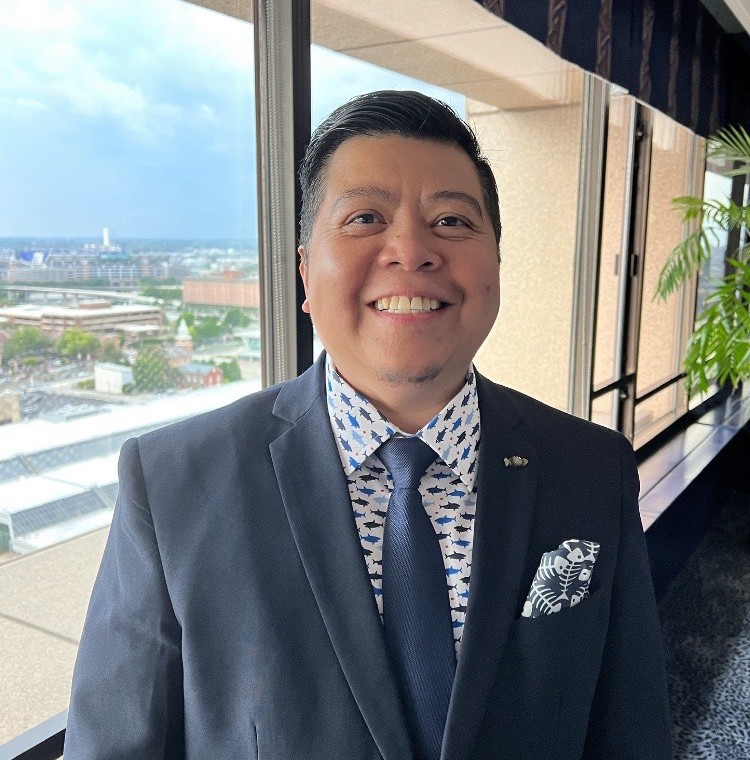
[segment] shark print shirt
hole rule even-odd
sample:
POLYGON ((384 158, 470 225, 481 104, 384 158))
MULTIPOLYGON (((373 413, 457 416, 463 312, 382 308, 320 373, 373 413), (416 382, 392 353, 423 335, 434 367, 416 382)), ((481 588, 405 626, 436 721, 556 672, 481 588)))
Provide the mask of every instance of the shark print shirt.
MULTIPOLYGON (((438 457, 422 477, 419 488, 423 503, 438 537, 444 561, 456 651, 459 655, 469 592, 476 494, 475 486, 480 436, 480 419, 474 373, 470 372, 463 387, 445 407, 416 434, 437 453, 438 457)), ((354 516, 375 598, 382 620, 382 545, 385 516, 393 485, 392 478, 375 453, 381 444, 394 435, 408 436, 393 425, 365 398, 351 387, 336 371, 328 356, 326 366, 326 384, 328 412, 349 489, 354 516)))

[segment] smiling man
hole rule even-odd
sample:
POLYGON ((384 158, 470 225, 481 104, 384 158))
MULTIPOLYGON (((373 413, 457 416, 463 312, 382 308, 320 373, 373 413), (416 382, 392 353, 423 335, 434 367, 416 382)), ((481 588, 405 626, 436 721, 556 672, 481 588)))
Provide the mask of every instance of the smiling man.
POLYGON ((126 442, 120 460, 120 494, 75 667, 65 759, 254 758, 272 760, 669 760, 670 748, 661 638, 637 503, 638 481, 632 449, 621 435, 564 414, 480 376, 471 362, 498 315, 500 218, 496 183, 471 131, 446 105, 417 93, 384 91, 361 96, 337 109, 315 130, 301 169, 303 204, 299 250, 308 311, 327 351, 302 376, 219 410, 126 442))
POLYGON ((462 386, 474 355, 494 324, 499 305, 498 236, 485 203, 477 169, 465 151, 453 144, 389 134, 373 136, 362 135, 345 140, 328 159, 324 170, 325 191, 318 202, 313 226, 300 249, 302 257, 301 270, 307 296, 303 309, 311 314, 318 333, 337 370, 391 421, 412 434, 428 422, 462 386))

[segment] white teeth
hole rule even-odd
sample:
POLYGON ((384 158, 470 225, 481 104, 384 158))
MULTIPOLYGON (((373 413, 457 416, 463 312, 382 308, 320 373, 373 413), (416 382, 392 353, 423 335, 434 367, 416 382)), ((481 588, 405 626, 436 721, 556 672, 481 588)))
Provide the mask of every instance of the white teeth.
POLYGON ((395 296, 381 298, 376 301, 376 306, 377 310, 401 314, 428 312, 439 308, 440 304, 439 300, 416 296, 410 299, 405 296, 395 296))

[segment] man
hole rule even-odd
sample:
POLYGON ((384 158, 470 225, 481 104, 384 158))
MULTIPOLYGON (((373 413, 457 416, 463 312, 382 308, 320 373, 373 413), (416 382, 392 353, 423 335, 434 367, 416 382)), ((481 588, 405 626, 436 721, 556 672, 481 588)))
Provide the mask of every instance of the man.
POLYGON ((360 97, 336 110, 313 135, 301 172, 304 200, 300 250, 306 303, 327 352, 302 376, 218 410, 125 443, 120 461, 120 495, 84 631, 74 678, 65 760, 187 758, 386 760, 668 760, 670 749, 661 640, 637 503, 637 474, 631 447, 620 435, 565 414, 481 377, 470 364, 498 314, 500 220, 495 182, 470 130, 447 106, 417 93, 379 92, 360 97))

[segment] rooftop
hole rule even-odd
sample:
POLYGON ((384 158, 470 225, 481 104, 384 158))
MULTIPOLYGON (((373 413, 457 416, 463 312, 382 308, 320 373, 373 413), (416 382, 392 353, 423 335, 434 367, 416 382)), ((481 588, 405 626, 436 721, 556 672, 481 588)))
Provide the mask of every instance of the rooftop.
POLYGON ((76 318, 90 318, 100 316, 124 315, 136 313, 141 314, 158 313, 162 310, 158 306, 119 304, 102 306, 95 308, 85 308, 54 305, 25 304, 0 309, 0 316, 8 318, 30 318, 53 317, 76 318))

